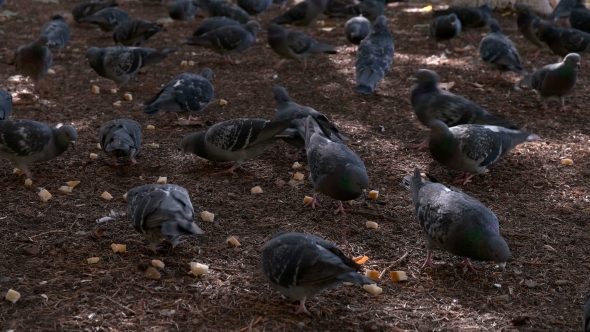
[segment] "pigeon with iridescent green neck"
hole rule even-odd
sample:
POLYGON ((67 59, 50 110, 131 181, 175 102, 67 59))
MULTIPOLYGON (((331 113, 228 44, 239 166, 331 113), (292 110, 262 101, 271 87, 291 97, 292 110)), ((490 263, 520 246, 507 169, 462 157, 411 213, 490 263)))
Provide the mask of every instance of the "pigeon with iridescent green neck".
POLYGON ((426 236, 427 259, 421 268, 430 267, 437 268, 440 264, 434 264, 431 259, 431 251, 435 248, 439 248, 452 254, 463 257, 464 261, 462 265, 473 271, 483 269, 472 264, 470 259, 496 262, 504 272, 510 252, 507 244, 500 234, 498 219, 493 212, 476 199, 454 188, 422 179, 420 170, 415 167, 413 175, 404 177, 403 185, 411 191, 415 215, 426 236))

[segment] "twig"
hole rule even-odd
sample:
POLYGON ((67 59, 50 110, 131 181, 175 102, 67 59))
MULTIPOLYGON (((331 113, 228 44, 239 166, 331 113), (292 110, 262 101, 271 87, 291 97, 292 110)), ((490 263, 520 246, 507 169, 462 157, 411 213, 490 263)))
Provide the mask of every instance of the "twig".
POLYGON ((408 253, 409 252, 405 252, 399 259, 395 261, 383 270, 382 271, 379 275, 379 280, 385 273, 385 272, 394 266, 400 263, 407 257, 408 253))
POLYGON ((240 332, 245 332, 246 330, 251 331, 252 331, 252 328, 256 325, 262 320, 262 316, 257 317, 259 318, 254 319, 253 318, 249 325, 250 326, 245 327, 241 329, 240 328, 240 332))
POLYGON ((117 305, 127 310, 137 316, 139 315, 133 310, 123 305, 116 301, 105 295, 104 296, 105 298, 117 305))
POLYGON ((243 271, 231 269, 227 269, 215 267, 211 267, 210 265, 209 269, 220 271, 227 273, 240 273, 243 271))
POLYGON ((365 212, 352 210, 353 211, 347 211, 347 213, 351 214, 362 215, 370 217, 375 217, 383 219, 392 221, 396 221, 395 219, 384 215, 365 212))
POLYGON ((41 236, 51 233, 64 232, 66 231, 63 230, 54 230, 45 232, 29 237, 29 239, 31 239, 41 236))

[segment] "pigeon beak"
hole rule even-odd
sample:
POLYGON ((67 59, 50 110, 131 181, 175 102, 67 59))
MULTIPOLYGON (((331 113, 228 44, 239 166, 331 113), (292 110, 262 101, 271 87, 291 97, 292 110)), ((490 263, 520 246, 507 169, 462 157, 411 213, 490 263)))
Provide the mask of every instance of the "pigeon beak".
POLYGON ((72 150, 73 148, 75 151, 75 144, 76 142, 75 141, 71 141, 72 150))
POLYGON ((577 68, 580 69, 581 67, 581 63, 578 62, 577 64, 577 68))
POLYGON ((502 272, 505 272, 506 262, 503 262, 498 264, 502 270, 502 272))
POLYGON ((367 197, 366 189, 363 189, 362 192, 363 197, 366 201, 367 197))

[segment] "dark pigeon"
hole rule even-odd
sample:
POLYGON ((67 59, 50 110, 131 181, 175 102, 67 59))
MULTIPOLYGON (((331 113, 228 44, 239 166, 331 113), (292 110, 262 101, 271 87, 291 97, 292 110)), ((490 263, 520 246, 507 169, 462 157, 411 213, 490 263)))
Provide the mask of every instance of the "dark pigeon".
POLYGON ((549 17, 549 20, 553 21, 558 19, 561 18, 568 18, 570 15, 576 4, 577 0, 560 0, 559 2, 549 17))
POLYGON ((156 252, 158 245, 165 241, 170 242, 174 248, 180 243, 179 241, 182 235, 205 234, 194 222, 194 211, 188 191, 184 188, 173 184, 148 184, 142 186, 136 187, 128 191, 127 196, 127 212, 136 231, 143 235, 150 244, 149 249, 156 252))
POLYGON ((536 30, 538 25, 541 20, 539 17, 532 13, 529 5, 522 3, 515 4, 515 8, 518 14, 517 19, 517 26, 519 31, 525 38, 536 46, 537 46, 538 50, 534 55, 536 57, 541 51, 544 45, 539 39, 536 34, 536 30))
POLYGON ((429 33, 432 38, 438 43, 438 42, 450 40, 458 36, 461 31, 461 22, 454 13, 450 13, 452 14, 437 17, 430 25, 429 33))
POLYGON ((136 121, 129 119, 122 118, 109 121, 101 126, 98 133, 99 142, 102 149, 108 157, 110 157, 114 166, 118 166, 117 159, 120 158, 125 158, 132 164, 137 164, 136 157, 140 149, 142 140, 142 134, 141 125, 136 121))
POLYGON ((193 37, 182 42, 185 44, 200 46, 208 48, 217 53, 221 54, 225 62, 232 64, 237 64, 230 56, 233 53, 237 53, 245 50, 251 47, 256 42, 256 34, 260 27, 259 23, 255 21, 249 21, 248 23, 242 26, 224 26, 206 33, 200 36, 193 37))
POLYGON ((589 294, 586 298, 586 302, 583 316, 582 331, 583 332, 590 332, 590 296, 589 294))
POLYGON ((284 29, 278 25, 271 22, 267 27, 268 31, 268 43, 275 53, 286 59, 280 61, 275 68, 277 69, 288 59, 303 59, 304 64, 303 68, 304 70, 307 66, 306 58, 313 53, 321 53, 336 54, 337 52, 334 46, 320 42, 301 32, 284 29))
POLYGON ((473 271, 483 269, 472 264, 470 259, 496 262, 504 272, 510 252, 507 244, 500 234, 498 219, 493 212, 476 199, 454 188, 450 188, 439 183, 433 183, 422 179, 419 168, 415 168, 413 176, 405 176, 403 184, 411 191, 415 215, 426 236, 427 259, 421 268, 428 267, 436 268, 440 265, 432 262, 431 253, 434 248, 439 248, 452 254, 463 257, 464 261, 463 266, 473 271))
POLYGON ((261 119, 231 119, 214 125, 204 132, 193 133, 186 136, 181 143, 181 150, 185 153, 193 153, 200 157, 211 161, 218 162, 235 161, 232 167, 221 173, 226 173, 235 174, 234 170, 239 167, 246 161, 262 153, 273 144, 278 139, 276 136, 291 125, 291 120, 272 121, 261 119))
POLYGON ((177 0, 166 5, 168 10, 170 18, 174 20, 183 21, 187 21, 192 20, 199 10, 200 9, 198 0, 177 0))
POLYGON ((293 24, 297 26, 308 26, 316 21, 319 16, 323 13, 327 6, 328 0, 304 0, 281 15, 271 20, 270 23, 274 23, 279 25, 284 24, 293 24))
POLYGON ((70 39, 71 34, 70 29, 66 23, 64 17, 58 14, 53 16, 51 21, 44 24, 41 30, 40 34, 46 36, 48 41, 47 46, 53 49, 57 49, 59 54, 61 54, 62 49, 67 45, 70 39))
POLYGON ((372 29, 371 22, 366 18, 362 16, 357 16, 350 19, 346 22, 344 27, 345 35, 348 41, 354 45, 358 45, 370 34, 372 29))
POLYGON ((119 5, 117 0, 103 1, 92 0, 92 1, 83 2, 73 7, 72 11, 72 15, 76 23, 83 23, 82 19, 95 13, 105 8, 114 7, 119 5))
POLYGON ((449 169, 458 170, 463 172, 455 181, 464 184, 470 181, 474 174, 483 174, 487 168, 521 143, 538 140, 540 136, 527 132, 509 129, 498 126, 471 124, 460 125, 449 128, 445 123, 439 120, 431 120, 428 125, 432 131, 429 145, 429 149, 433 159, 449 169))
POLYGON ((379 16, 376 21, 371 34, 364 39, 359 46, 356 58, 356 77, 357 85, 354 91, 363 94, 372 94, 377 83, 385 76, 394 60, 394 43, 393 38, 387 24, 385 16, 379 16))
POLYGON ((6 120, 8 119, 12 109, 12 95, 5 90, 4 89, 0 89, 0 120, 6 120))
POLYGON ((237 2, 238 6, 242 8, 244 10, 249 14, 257 17, 258 19, 258 15, 267 10, 272 4, 272 0, 238 0, 237 2))
POLYGON ((528 73, 523 69, 517 49, 512 42, 502 32, 498 23, 495 19, 489 19, 490 33, 480 41, 479 52, 481 58, 488 67, 498 70, 498 77, 502 72, 511 71, 523 75, 528 73))
POLYGON ((555 27, 551 23, 544 21, 538 23, 536 33, 539 39, 540 40, 546 43, 553 53, 563 57, 570 53, 575 53, 582 54, 590 50, 590 34, 576 29, 570 28, 555 27))
POLYGON ((93 14, 80 19, 81 22, 91 23, 99 26, 101 30, 106 31, 112 31, 118 27, 121 24, 131 20, 130 15, 125 11, 121 9, 112 7, 108 7, 97 12, 93 14))
POLYGON ((299 307, 295 314, 304 313, 311 316, 305 305, 306 299, 330 288, 334 289, 346 282, 357 284, 374 284, 375 282, 359 273, 361 266, 345 255, 342 250, 335 245, 317 236, 306 234, 290 232, 279 232, 274 235, 270 241, 266 243, 262 249, 261 258, 263 275, 273 289, 277 290, 287 297, 300 301, 299 307))
POLYGON ((86 57, 89 61, 90 66, 98 75, 111 80, 117 83, 119 87, 123 85, 142 68, 162 61, 166 58, 168 54, 180 50, 177 48, 170 48, 158 49, 138 47, 114 46, 105 48, 91 47, 86 52, 86 57))
POLYGON ((144 104, 148 105, 144 108, 144 112, 148 114, 156 114, 162 111, 176 112, 181 113, 189 113, 188 121, 195 121, 199 118, 194 118, 193 114, 200 112, 206 108, 210 103, 214 95, 214 88, 211 83, 213 74, 210 68, 204 68, 200 74, 184 73, 179 75, 166 84, 157 95, 152 98, 144 104))
POLYGON ((0 156, 4 157, 14 162, 17 168, 21 170, 28 178, 32 178, 32 175, 28 168, 30 164, 52 160, 66 151, 69 146, 74 144, 78 136, 76 131, 72 126, 66 125, 54 127, 44 123, 30 120, 5 120, 0 122, 0 156))
POLYGON ((569 20, 571 27, 582 31, 590 34, 590 10, 587 9, 585 5, 585 0, 577 0, 576 6, 575 6, 570 15, 569 20))
MULTIPOLYGON (((450 7, 446 10, 434 11, 432 16, 437 17, 447 15, 454 13, 457 17, 461 23, 462 31, 468 31, 472 29, 482 28, 488 26, 488 21, 492 16, 492 10, 490 5, 491 4, 487 3, 483 5, 478 7, 450 7)), ((473 35, 468 35, 470 39, 474 40, 473 35)))
POLYGON ((113 37, 115 44, 121 43, 125 46, 140 46, 148 39, 157 33, 163 30, 163 25, 151 22, 152 21, 137 19, 132 20, 122 24, 117 27, 114 32, 113 37))
POLYGON ((544 109, 548 109, 544 99, 552 97, 557 97, 561 105, 561 110, 565 112, 567 110, 564 104, 564 97, 571 92, 575 86, 577 82, 581 58, 579 54, 571 53, 566 56, 562 62, 546 65, 532 73, 523 80, 523 83, 538 91, 544 109))
POLYGON ((350 15, 361 15, 371 21, 375 21, 378 17, 384 14, 384 10, 386 6, 386 0, 367 0, 354 4, 349 5, 346 7, 350 15))
POLYGON ((234 4, 227 2, 223 0, 198 0, 201 8, 208 12, 210 17, 214 17, 219 16, 227 17, 235 20, 241 23, 246 23, 250 20, 250 16, 245 10, 234 4))
POLYGON ((226 26, 238 26, 242 25, 237 21, 223 16, 216 16, 207 18, 202 21, 200 26, 193 32, 193 37, 203 36, 202 35, 213 30, 226 26))
POLYGON ((36 87, 41 79, 43 79, 47 74, 53 62, 53 56, 50 50, 47 46, 48 42, 48 37, 44 35, 40 35, 33 43, 27 45, 23 45, 18 48, 15 53, 14 63, 18 74, 30 77, 33 81, 36 87))

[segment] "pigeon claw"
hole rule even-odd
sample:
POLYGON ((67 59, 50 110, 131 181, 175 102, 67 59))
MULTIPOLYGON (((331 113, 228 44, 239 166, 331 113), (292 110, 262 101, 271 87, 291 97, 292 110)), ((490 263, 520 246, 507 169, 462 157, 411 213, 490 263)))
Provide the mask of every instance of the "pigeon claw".
POLYGON ((462 172, 454 181, 454 183, 457 183, 465 185, 466 184, 471 181, 472 176, 473 178, 473 174, 466 172, 462 172))
POLYGON ((336 214, 340 213, 344 215, 348 214, 345 212, 349 212, 349 213, 353 210, 347 209, 349 210, 344 209, 341 201, 338 202, 338 207, 334 212, 334 214, 336 214))
POLYGON ((311 201, 305 204, 304 207, 312 207, 310 208, 315 209, 316 207, 320 207, 322 206, 318 203, 316 198, 315 195, 314 196, 311 201))
POLYGON ((473 272, 481 271, 485 270, 483 268, 472 264, 468 257, 463 257, 464 261, 464 262, 459 264, 459 266, 461 266, 473 272))
POLYGON ((410 146, 411 149, 415 149, 419 150, 428 148, 429 146, 429 139, 427 139, 418 144, 410 146))
POLYGON ((432 254, 430 250, 427 250, 427 256, 426 260, 420 269, 422 270, 423 269, 426 267, 437 269, 443 265, 441 264, 436 264, 432 262, 431 256, 432 254))
POLYGON ((312 316, 312 314, 307 310, 305 306, 305 302, 306 298, 302 298, 304 299, 300 300, 300 304, 298 308, 294 313, 297 314, 305 314, 309 316, 312 316))

